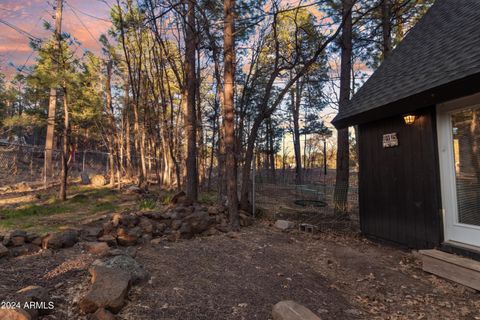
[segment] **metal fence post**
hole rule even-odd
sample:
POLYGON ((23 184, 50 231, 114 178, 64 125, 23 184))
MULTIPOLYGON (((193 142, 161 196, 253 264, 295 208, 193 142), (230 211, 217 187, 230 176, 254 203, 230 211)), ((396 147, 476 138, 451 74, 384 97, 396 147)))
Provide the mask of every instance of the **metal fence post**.
POLYGON ((256 207, 255 202, 256 201, 255 196, 255 192, 256 192, 255 188, 256 172, 256 167, 255 152, 252 158, 253 163, 252 170, 252 210, 254 219, 255 219, 256 212, 255 214, 256 207))

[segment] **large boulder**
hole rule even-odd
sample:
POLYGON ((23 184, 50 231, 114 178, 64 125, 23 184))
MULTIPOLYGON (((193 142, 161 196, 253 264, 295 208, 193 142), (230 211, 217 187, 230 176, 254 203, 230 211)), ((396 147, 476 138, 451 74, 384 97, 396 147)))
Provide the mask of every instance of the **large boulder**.
POLYGON ((91 254, 98 255, 103 255, 107 254, 110 248, 106 242, 87 242, 82 244, 85 251, 91 254))
POLYGON ((78 232, 75 230, 65 230, 65 231, 49 234, 42 239, 42 249, 55 249, 72 247, 74 245, 78 242, 78 232))
POLYGON ((38 317, 38 315, 44 315, 49 313, 53 310, 54 306, 50 298, 49 293, 47 289, 40 286, 33 285, 23 288, 16 292, 16 295, 19 302, 21 302, 22 306, 30 305, 33 306, 25 309, 30 315, 34 319, 38 317))
POLYGON ((129 255, 117 255, 100 264, 103 266, 113 269, 120 270, 129 274, 132 280, 132 284, 137 284, 145 281, 149 279, 150 277, 149 273, 133 258, 129 255))
POLYGON ((294 301, 281 301, 274 305, 272 312, 272 316, 273 320, 322 320, 307 308, 299 304, 294 301))
POLYGON ((295 227, 295 223, 291 221, 285 220, 277 220, 275 223, 275 227, 281 230, 285 230, 292 229, 295 227))
POLYGON ((79 307, 82 313, 86 314, 95 312, 98 308, 104 308, 115 313, 119 312, 125 302, 125 298, 129 290, 131 278, 129 274, 121 270, 109 268, 101 266, 96 266, 90 269, 93 284, 91 288, 83 298, 79 301, 79 307))
POLYGON ((203 211, 195 211, 195 212, 185 218, 183 221, 189 224, 191 228, 192 233, 196 234, 201 233, 207 230, 212 225, 215 223, 215 218, 210 216, 207 212, 203 211))

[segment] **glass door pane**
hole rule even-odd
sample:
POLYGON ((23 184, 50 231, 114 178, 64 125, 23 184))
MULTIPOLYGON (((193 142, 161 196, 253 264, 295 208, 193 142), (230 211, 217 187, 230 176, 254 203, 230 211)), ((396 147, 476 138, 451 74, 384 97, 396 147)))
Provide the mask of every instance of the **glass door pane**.
POLYGON ((480 226, 480 107, 469 108, 452 114, 452 125, 453 149, 455 165, 456 187, 458 214, 458 218, 457 222, 470 225, 480 226))

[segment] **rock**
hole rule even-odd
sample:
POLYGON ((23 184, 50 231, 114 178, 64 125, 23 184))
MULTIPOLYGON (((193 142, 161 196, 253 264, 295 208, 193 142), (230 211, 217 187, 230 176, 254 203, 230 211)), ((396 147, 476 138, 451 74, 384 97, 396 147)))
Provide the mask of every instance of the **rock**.
POLYGON ((100 187, 105 185, 106 184, 106 180, 104 176, 102 175, 94 175, 91 179, 91 183, 93 186, 100 187))
POLYGON ((219 231, 223 233, 226 233, 230 231, 230 230, 229 226, 225 223, 222 223, 215 226, 215 228, 219 231))
POLYGON ((215 227, 210 227, 210 228, 202 233, 202 235, 207 236, 211 236, 216 235, 220 233, 215 227))
POLYGON ((153 245, 158 245, 162 243, 163 241, 163 239, 161 238, 156 238, 154 239, 153 239, 149 242, 153 245))
POLYGON ((118 255, 109 259, 103 263, 104 266, 113 269, 120 270, 129 274, 132 280, 132 284, 136 284, 141 283, 148 280, 150 276, 148 272, 143 269, 143 268, 135 259, 128 255, 118 255))
POLYGON ((186 196, 186 193, 184 191, 180 191, 172 197, 171 203, 174 204, 180 203, 185 200, 186 196))
POLYGON ((177 230, 182 226, 183 222, 182 220, 173 220, 171 226, 171 227, 173 230, 177 230))
POLYGON ((6 309, 0 308, 0 319, 13 320, 33 320, 32 316, 24 310, 20 309, 6 309))
POLYGON ((120 213, 114 213, 111 218, 111 225, 112 223, 113 227, 117 227, 119 225, 122 218, 122 214, 120 213))
POLYGON ((83 248, 89 253, 96 255, 105 255, 109 251, 109 247, 107 243, 105 242, 85 242, 87 243, 83 243, 83 248))
POLYGON ((2 244, 0 242, 0 257, 7 256, 9 252, 8 248, 7 248, 2 244))
POLYGON ((80 176, 81 178, 81 184, 84 185, 89 185, 91 183, 89 175, 84 171, 82 171, 80 176))
POLYGON ((37 239, 40 238, 38 234, 34 233, 28 232, 25 237, 25 242, 30 243, 31 243, 37 239))
POLYGON ((117 232, 117 240, 119 245, 124 246, 129 246, 136 245, 138 241, 142 234, 141 230, 138 226, 129 230, 125 230, 124 228, 119 228, 117 232))
POLYGON ((91 319, 94 320, 115 320, 116 318, 116 316, 107 310, 106 310, 103 308, 99 308, 93 315, 91 319))
POLYGON ((275 227, 281 230, 286 230, 291 229, 295 227, 295 223, 287 220, 277 220, 275 223, 275 227))
POLYGON ((109 221, 105 223, 104 223, 102 227, 102 235, 107 235, 113 233, 115 229, 118 225, 118 224, 116 225, 115 226, 113 221, 109 221))
POLYGON ((125 193, 128 194, 142 194, 146 192, 148 192, 147 191, 135 185, 131 185, 125 188, 125 193))
POLYGON ((282 301, 273 306, 272 315, 273 320, 322 320, 307 308, 293 301, 282 301))
POLYGON ((149 243, 152 238, 152 235, 150 234, 143 234, 140 239, 140 242, 144 244, 147 243, 149 243))
POLYGON ((207 213, 210 215, 218 215, 220 212, 219 208, 217 207, 219 206, 210 206, 209 208, 208 206, 207 213))
POLYGON ((40 237, 38 237, 34 239, 31 242, 31 244, 33 244, 37 246, 41 246, 42 244, 42 238, 40 237))
POLYGON ((101 236, 103 235, 103 228, 98 226, 92 226, 82 229, 81 234, 81 238, 86 239, 96 239, 101 236))
POLYGON ((190 234, 192 233, 192 229, 190 225, 191 224, 186 223, 182 223, 179 229, 178 230, 179 233, 183 235, 186 234, 190 234))
POLYGON ((107 243, 108 246, 115 247, 117 245, 117 241, 115 237, 111 235, 104 235, 100 237, 99 236, 98 241, 107 243))
MULTIPOLYGON (((115 214, 114 217, 114 219, 118 219, 119 224, 126 227, 132 228, 138 225, 138 224, 140 220, 138 216, 133 214, 121 214, 119 218, 117 214, 115 214)), ((115 224, 114 220, 111 221, 115 224)))
POLYGON ((143 233, 147 233, 151 234, 153 231, 154 226, 153 225, 149 218, 143 217, 141 219, 140 217, 140 221, 138 225, 141 229, 142 229, 143 233))
POLYGON ((79 305, 80 310, 85 314, 92 313, 100 308, 104 308, 115 313, 119 312, 123 305, 130 286, 131 278, 129 274, 121 270, 109 268, 101 266, 96 266, 90 269, 93 284, 91 288, 84 297, 80 300, 79 305))
POLYGON ((14 257, 21 256, 33 253, 40 251, 40 247, 38 245, 31 243, 27 243, 27 244, 17 247, 12 247, 10 250, 10 255, 14 257))
POLYGON ((15 236, 10 239, 10 242, 11 246, 16 247, 22 246, 25 242, 25 238, 21 236, 15 236))
MULTIPOLYGON (((4 235, 3 240, 3 245, 7 246, 12 246, 12 239, 15 238, 17 242, 21 241, 20 238, 24 238, 23 240, 23 242, 27 235, 27 234, 25 231, 21 230, 15 230, 8 232, 4 235)), ((20 244, 21 245, 24 243, 20 244)))
POLYGON ((78 242, 78 232, 75 230, 64 230, 66 231, 49 234, 42 239, 42 249, 55 249, 72 247, 76 243, 78 242))
POLYGON ((234 239, 238 239, 239 237, 239 233, 234 231, 230 231, 226 234, 229 238, 234 239))
POLYGON ((198 211, 193 213, 185 218, 183 222, 189 223, 189 224, 191 228, 191 232, 195 234, 201 233, 208 229, 209 227, 215 223, 215 219, 209 216, 207 212, 202 211, 198 211))
POLYGON ((25 310, 35 319, 38 315, 44 315, 49 313, 52 309, 51 301, 48 290, 40 286, 32 285, 19 290, 16 294, 19 302, 23 305, 26 303, 35 303, 35 307, 29 308, 25 310))
POLYGON ((240 211, 239 215, 240 225, 240 226, 245 227, 247 227, 253 224, 253 220, 248 213, 244 212, 245 211, 240 211))
POLYGON ((125 253, 130 256, 134 258, 135 258, 137 253, 137 249, 134 247, 128 247, 125 249, 125 253))
POLYGON ((163 233, 167 227, 168 226, 164 223, 156 223, 155 225, 154 223, 154 228, 152 232, 152 235, 155 237, 157 237, 163 234, 163 233))
POLYGON ((171 242, 175 242, 179 240, 181 235, 180 234, 180 233, 176 231, 174 232, 173 232, 166 237, 167 240, 171 242))

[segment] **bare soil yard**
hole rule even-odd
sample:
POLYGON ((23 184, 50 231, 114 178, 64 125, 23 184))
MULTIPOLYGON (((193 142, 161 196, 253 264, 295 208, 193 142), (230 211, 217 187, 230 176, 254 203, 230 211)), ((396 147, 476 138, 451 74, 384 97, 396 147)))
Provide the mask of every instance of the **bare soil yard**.
MULTIPOLYGON (((376 244, 355 235, 337 235, 326 232, 315 237, 299 232, 286 233, 278 231, 264 222, 244 229, 234 236, 222 235, 138 246, 136 258, 152 276, 149 282, 130 290, 127 304, 118 316, 122 319, 269 319, 273 304, 281 300, 292 299, 308 307, 323 319, 480 319, 480 295, 472 290, 424 273, 412 253, 376 244)), ((95 258, 81 251, 79 246, 54 252, 48 251, 28 256, 0 259, 0 300, 8 299, 18 289, 33 284, 48 287, 56 306, 54 313, 45 319, 87 319, 78 314, 77 302, 89 285, 88 267, 95 258)))

